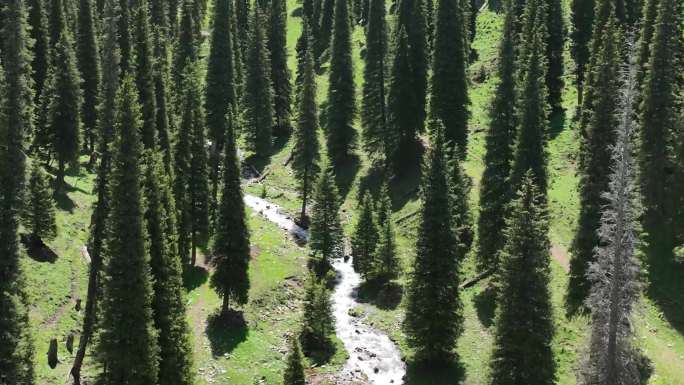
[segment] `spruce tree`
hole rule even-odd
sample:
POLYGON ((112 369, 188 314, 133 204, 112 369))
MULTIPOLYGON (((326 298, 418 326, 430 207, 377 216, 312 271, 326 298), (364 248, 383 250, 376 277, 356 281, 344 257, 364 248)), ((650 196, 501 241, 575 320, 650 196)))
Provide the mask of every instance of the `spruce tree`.
POLYGON ((556 380, 554 354, 551 347, 554 332, 552 308, 549 289, 550 273, 550 262, 548 232, 548 217, 545 198, 535 184, 536 175, 530 170, 522 177, 517 197, 511 204, 505 233, 506 242, 501 252, 500 287, 501 295, 498 296, 495 326, 494 348, 490 363, 491 372, 490 383, 494 385, 519 384, 552 384, 556 380))
POLYGON ((544 81, 546 72, 545 44, 546 30, 546 9, 542 0, 529 0, 525 7, 523 32, 521 36, 523 43, 518 63, 520 80, 516 121, 518 125, 516 147, 511 171, 510 182, 514 192, 519 189, 522 178, 527 171, 531 170, 537 188, 542 192, 541 196, 545 199, 546 195, 548 180, 546 168, 547 161, 546 144, 546 137, 548 129, 548 118, 547 92, 544 81))
POLYGON ((249 283, 248 269, 250 258, 250 241, 240 180, 240 167, 234 135, 236 128, 229 113, 226 141, 224 146, 223 183, 217 215, 216 231, 214 233, 213 248, 212 253, 215 270, 211 278, 211 285, 223 299, 221 312, 226 313, 230 308, 231 301, 240 305, 246 304, 248 299, 249 283))
POLYGON ((302 30, 295 47, 296 53, 297 65, 295 81, 295 102, 296 106, 299 106, 299 97, 300 97, 303 80, 305 75, 306 55, 313 55, 312 51, 313 49, 313 43, 310 24, 306 18, 302 22, 302 30))
POLYGON ((298 98, 299 108, 298 106, 297 126, 294 132, 294 140, 291 166, 298 183, 298 189, 302 198, 302 205, 300 213, 300 219, 304 224, 306 217, 306 210, 309 197, 313 189, 313 183, 319 171, 318 162, 320 158, 318 136, 318 118, 316 102, 316 83, 312 53, 308 49, 303 58, 302 79, 300 94, 298 98))
MULTIPOLYGON (((426 100, 428 85, 429 52, 427 43, 425 7, 422 0, 399 0, 397 15, 395 42, 395 48, 400 44, 402 28, 406 34, 409 60, 410 75, 401 77, 401 82, 408 82, 415 96, 405 104, 410 110, 408 115, 413 117, 402 124, 409 126, 415 134, 423 132, 426 113, 426 100)), ((395 49, 395 55, 399 55, 399 49, 395 49)))
POLYGON ((68 26, 66 24, 63 0, 50 0, 50 5, 48 23, 49 39, 50 49, 54 50, 59 40, 63 30, 68 30, 68 26))
POLYGON ((287 19, 286 0, 270 0, 269 27, 267 45, 270 53, 271 75, 271 79, 273 87, 274 119, 274 124, 273 133, 277 136, 286 136, 290 134, 291 128, 291 95, 292 89, 290 80, 291 76, 287 63, 288 57, 286 36, 287 32, 287 19))
POLYGON ((413 81, 408 37, 402 25, 396 43, 388 88, 387 111, 387 130, 384 144, 386 165, 391 165, 396 172, 400 170, 414 159, 418 142, 418 132, 416 128, 419 118, 415 110, 419 97, 413 81))
POLYGON ((156 121, 156 114, 157 110, 155 88, 153 51, 151 31, 149 23, 149 8, 145 0, 138 0, 138 5, 134 10, 135 14, 133 40, 133 46, 134 58, 132 64, 135 70, 135 77, 141 108, 143 121, 141 137, 145 149, 155 149, 157 136, 156 121))
POLYGON ((419 213, 420 219, 416 243, 416 254, 407 291, 406 315, 403 326, 410 346, 415 350, 417 359, 429 363, 449 361, 453 356, 456 340, 462 331, 462 305, 459 296, 459 279, 458 238, 453 230, 453 222, 448 171, 445 150, 444 135, 439 129, 430 153, 425 163, 421 191, 422 201, 419 213))
POLYGON ((372 267, 372 277, 385 284, 393 280, 398 278, 401 271, 401 264, 397 252, 397 248, 393 225, 391 220, 387 220, 378 226, 379 235, 376 248, 374 251, 374 259, 372 267))
POLYGON ((52 136, 52 141, 51 145, 58 162, 57 179, 56 183, 59 190, 63 188, 66 165, 77 161, 80 148, 80 131, 81 123, 80 114, 82 102, 82 97, 80 87, 80 79, 76 65, 76 59, 70 34, 67 30, 63 29, 54 51, 54 78, 51 85, 53 88, 50 92, 51 98, 49 102, 48 117, 48 126, 52 136))
POLYGON ((618 115, 615 130, 616 141, 611 151, 612 165, 609 177, 609 187, 605 194, 606 202, 601 215, 600 236, 600 245, 595 251, 595 260, 588 269, 588 275, 592 284, 588 302, 592 312, 591 337, 587 356, 578 373, 578 384, 614 384, 637 385, 643 383, 640 371, 640 353, 634 343, 634 332, 631 326, 632 310, 640 295, 640 262, 637 258, 638 238, 638 220, 636 175, 637 169, 633 154, 633 143, 637 125, 634 119, 634 110, 638 87, 635 55, 631 54, 629 67, 620 76, 621 89, 617 107, 618 115))
POLYGON ((562 111, 562 95, 564 84, 563 78, 564 72, 563 56, 565 41, 565 24, 563 14, 563 7, 560 0, 551 0, 546 3, 547 18, 546 23, 547 32, 546 49, 547 64, 546 81, 548 103, 552 113, 558 113, 562 111))
POLYGON ((289 343, 289 350, 287 358, 286 368, 283 377, 283 385, 305 385, 306 381, 302 359, 301 351, 299 342, 297 338, 291 337, 289 343))
POLYGON ((175 207, 170 187, 169 179, 165 175, 161 155, 147 151, 144 158, 143 196, 145 197, 146 205, 144 212, 145 225, 149 239, 149 247, 151 274, 153 281, 153 293, 152 307, 154 314, 154 324, 158 330, 159 360, 159 384, 180 385, 193 385, 191 336, 186 318, 185 297, 183 286, 181 261, 177 252, 176 241, 175 207))
POLYGON ((205 95, 205 104, 207 123, 208 137, 212 144, 209 155, 211 186, 211 201, 215 203, 218 194, 220 157, 225 143, 226 132, 228 123, 226 119, 227 113, 236 106, 236 98, 234 68, 233 38, 231 29, 232 5, 232 0, 220 0, 215 2, 213 13, 213 28, 210 43, 210 50, 207 67, 205 95))
POLYGON ((452 216, 452 222, 458 241, 458 252, 457 259, 465 258, 472 244, 474 237, 472 216, 470 210, 469 200, 472 182, 463 169, 459 159, 459 155, 453 152, 448 156, 452 159, 448 162, 449 166, 449 177, 451 198, 452 216))
POLYGON ((330 344, 330 335, 334 330, 334 320, 331 308, 330 294, 323 281, 314 274, 310 274, 306 281, 302 326, 300 340, 306 354, 309 355, 316 351, 326 350, 330 344))
POLYGON ((387 130, 386 82, 387 78, 387 30, 385 0, 370 0, 366 34, 366 48, 361 116, 363 143, 363 148, 371 157, 382 158, 386 154, 385 141, 387 130))
POLYGON ((96 183, 94 191, 97 201, 94 206, 91 218, 88 248, 91 261, 89 272, 87 297, 84 312, 83 325, 78 347, 72 368, 70 372, 76 385, 80 384, 80 373, 88 344, 93 333, 100 292, 100 275, 103 259, 103 251, 106 234, 106 221, 109 211, 109 182, 112 164, 112 143, 114 139, 114 127, 116 120, 116 99, 119 83, 119 65, 120 55, 117 39, 117 0, 106 0, 102 23, 103 28, 102 45, 103 52, 102 61, 102 78, 100 84, 100 99, 98 108, 97 135, 97 147, 98 157, 96 183))
POLYGON ((141 115, 137 100, 137 93, 133 78, 129 75, 124 78, 117 99, 118 109, 112 171, 110 182, 110 211, 107 222, 107 234, 101 307, 99 359, 108 367, 103 374, 103 381, 133 384, 151 384, 157 382, 159 371, 159 349, 153 316, 153 290, 148 246, 145 226, 144 199, 140 184, 142 177, 141 163, 142 149, 139 131, 141 127, 141 115))
POLYGON ((575 82, 577 86, 578 104, 582 104, 583 87, 584 83, 586 67, 590 58, 589 44, 592 38, 593 25, 595 2, 597 0, 572 0, 571 7, 571 14, 572 32, 570 33, 571 43, 571 54, 575 64, 575 82))
POLYGON ((182 90, 182 84, 185 67, 194 63, 198 58, 198 50, 199 48, 196 34, 195 33, 195 20, 193 17, 193 12, 194 0, 179 0, 181 3, 179 30, 174 49, 174 78, 175 84, 178 90, 182 90))
POLYGON ((515 15, 512 6, 514 0, 506 0, 504 4, 505 16, 503 35, 499 47, 499 61, 497 67, 498 81, 490 112, 490 121, 485 138, 485 146, 484 169, 480 184, 478 229, 477 262, 478 270, 484 272, 489 270, 496 271, 498 267, 498 253, 503 245, 503 238, 501 234, 505 226, 506 208, 511 198, 511 190, 508 182, 513 154, 513 143, 516 131, 515 106, 511 101, 516 100, 515 77, 515 40, 514 31, 515 15))
POLYGON ((209 211, 209 201, 210 197, 208 169, 208 157, 206 148, 205 116, 201 103, 201 87, 199 77, 199 72, 197 68, 189 68, 186 84, 188 92, 185 97, 195 99, 191 102, 185 101, 192 105, 192 119, 187 123, 190 123, 191 137, 190 146, 191 156, 188 179, 189 206, 191 222, 190 236, 191 246, 191 265, 195 266, 197 248, 206 246, 210 236, 209 211))
POLYGON ((320 4, 320 11, 318 17, 313 18, 317 25, 314 29, 315 45, 315 52, 314 57, 317 63, 320 61, 323 54, 330 46, 331 40, 331 36, 334 26, 334 17, 336 0, 319 0, 320 4))
POLYGON ((97 106, 99 99, 99 84, 100 80, 99 51, 95 27, 94 17, 92 7, 92 0, 80 0, 78 20, 77 58, 82 81, 81 85, 83 97, 82 111, 81 115, 82 119, 84 135, 84 148, 91 154, 95 149, 95 138, 97 119, 97 106))
POLYGON ((312 210, 311 220, 309 245, 313 255, 315 271, 319 277, 323 276, 331 269, 331 259, 343 256, 343 240, 344 236, 338 212, 340 203, 338 192, 335 184, 332 166, 324 164, 315 187, 313 199, 314 203, 312 210))
POLYGON ((611 170, 611 148, 614 143, 614 130, 616 122, 616 115, 618 88, 618 70, 621 60, 621 46, 616 29, 616 20, 612 18, 601 35, 602 41, 595 66, 590 67, 592 84, 587 84, 591 89, 592 100, 587 99, 582 119, 584 123, 580 155, 580 212, 577 229, 572 246, 573 257, 571 262, 568 298, 573 307, 583 303, 589 292, 589 282, 586 275, 588 266, 593 259, 595 248, 599 246, 598 230, 600 225, 601 213, 607 202, 603 196, 608 189, 609 177, 611 170))
POLYGON ((250 2, 249 0, 235 0, 235 13, 236 29, 239 45, 235 48, 240 50, 240 57, 246 57, 247 49, 249 45, 249 28, 250 2))
POLYGON ((162 153, 165 170, 173 180, 173 160, 172 139, 175 117, 171 100, 171 90, 168 51, 168 41, 163 29, 156 27, 153 32, 154 36, 154 71, 153 69, 155 96, 157 109, 156 114, 157 141, 159 149, 162 153))
POLYGON ((133 66, 133 40, 132 33, 133 29, 131 25, 131 8, 132 2, 128 0, 119 0, 119 4, 118 11, 119 9, 118 22, 119 44, 121 55, 120 63, 121 71, 121 75, 124 76, 130 72, 133 66))
POLYGON ((684 80, 681 70, 684 60, 684 42, 682 38, 682 2, 671 0, 662 0, 658 11, 651 49, 651 54, 646 77, 643 84, 640 121, 642 126, 641 132, 640 167, 640 181, 645 213, 643 222, 645 231, 651 236, 651 241, 658 239, 669 246, 672 240, 668 230, 672 224, 672 199, 675 195, 670 189, 672 185, 672 174, 668 171, 673 165, 672 143, 677 128, 678 112, 682 110, 682 103, 679 97, 684 89, 684 80))
POLYGON ((31 51, 33 55, 31 63, 34 94, 34 101, 37 103, 42 92, 47 76, 50 59, 49 58, 49 48, 48 23, 45 6, 45 0, 27 0, 28 16, 28 22, 30 26, 30 36, 34 43, 31 51))
MULTIPOLYGON (((639 40, 638 62, 639 70, 637 77, 639 84, 642 85, 648 70, 647 66, 650 62, 651 50, 651 44, 653 39, 653 35, 658 14, 658 7, 661 0, 644 0, 643 18, 641 25, 639 40)), ((640 94, 637 98, 637 104, 640 99, 640 94)))
POLYGON ((261 8, 256 5, 252 12, 250 42, 245 63, 246 72, 244 81, 243 94, 241 106, 244 132, 247 148, 260 157, 265 157, 270 154, 272 142, 273 110, 273 93, 270 75, 270 61, 266 43, 266 37, 263 29, 264 19, 261 8))
POLYGON ((376 210, 376 214, 377 222, 378 226, 382 227, 386 221, 391 220, 392 208, 392 203, 390 195, 390 191, 389 180, 385 177, 382 184, 380 189, 380 193, 376 202, 375 201, 376 210))
POLYGON ((355 144, 356 134, 353 124, 356 111, 355 100, 355 89, 352 54, 351 49, 351 28, 349 20, 348 4, 347 0, 335 0, 335 8, 332 39, 331 44, 331 53, 326 115, 327 119, 325 130, 327 141, 327 149, 330 158, 336 166, 348 157, 355 144))
POLYGON ((7 0, 0 11, 3 22, 0 31, 1 56, 4 60, 0 65, 0 310, 0 374, 0 382, 8 384, 31 384, 35 382, 33 358, 34 354, 29 317, 28 299, 25 294, 23 273, 19 265, 20 251, 18 232, 22 197, 24 193, 25 173, 24 137, 31 132, 32 102, 30 55, 28 50, 30 38, 27 29, 25 4, 22 0, 7 0))
POLYGON ((441 120, 445 128, 445 139, 448 144, 455 147, 460 158, 465 159, 467 147, 469 111, 468 82, 466 77, 468 37, 463 35, 465 31, 463 27, 464 19, 463 11, 458 0, 438 0, 437 5, 435 27, 435 36, 432 59, 431 98, 431 115, 433 119, 441 120))
POLYGON ((49 184, 49 178, 40 165, 35 162, 32 166, 28 183, 23 222, 25 227, 29 232, 34 240, 41 240, 49 241, 55 238, 57 234, 57 228, 55 218, 55 207, 52 195, 52 190, 49 184))
POLYGON ((183 76, 182 116, 178 132, 174 152, 175 171, 174 192, 177 207, 178 217, 179 252, 184 263, 194 265, 196 258, 196 247, 205 246, 209 235, 209 219, 208 215, 209 193, 207 159, 204 128, 205 119, 203 110, 197 69, 187 66, 183 76), (191 253, 190 261, 186 260, 191 253))
POLYGON ((358 204, 359 209, 358 216, 351 242, 351 252, 353 259, 353 269, 365 278, 372 276, 375 259, 375 253, 378 243, 379 233, 375 223, 371 195, 367 192, 360 197, 358 204))
POLYGON ((170 5, 173 5, 173 1, 168 1, 169 4, 167 6, 167 1, 161 0, 150 0, 150 20, 154 28, 158 28, 163 30, 168 33, 169 29, 168 10, 170 5))

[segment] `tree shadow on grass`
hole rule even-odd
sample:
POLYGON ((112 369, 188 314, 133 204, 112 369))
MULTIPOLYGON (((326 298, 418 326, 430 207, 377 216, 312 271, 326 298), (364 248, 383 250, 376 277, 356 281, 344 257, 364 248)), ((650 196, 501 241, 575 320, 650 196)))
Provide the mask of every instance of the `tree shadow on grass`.
POLYGON ((493 325, 496 309, 496 292, 490 285, 473 297, 473 301, 478 318, 484 327, 488 328, 493 325))
POLYGON ((211 352, 214 357, 219 357, 232 352, 238 345, 246 340, 249 332, 245 318, 242 311, 231 309, 225 315, 217 311, 209 317, 205 331, 210 341, 211 352))
POLYGON ((335 179, 342 201, 345 200, 360 168, 360 158, 356 155, 350 155, 349 158, 334 164, 335 179))
POLYGON ((189 266, 184 269, 183 274, 183 285, 187 291, 191 291, 203 285, 207 281, 209 276, 209 272, 203 267, 199 266, 189 266))
POLYGON ((376 281, 364 281, 358 288, 356 292, 357 299, 362 303, 370 303, 381 309, 390 310, 396 309, 403 297, 403 287, 396 282, 383 282, 375 280, 376 281))
POLYGON ((76 207, 75 203, 68 195, 65 191, 61 191, 56 189, 53 194, 53 199, 55 200, 57 208, 61 210, 66 211, 72 214, 76 207))
MULTIPOLYGON (((400 210, 405 206, 407 202, 417 199, 419 191, 421 176, 421 168, 418 162, 403 169, 401 173, 390 180, 390 198, 392 202, 393 211, 400 210)), ((377 199, 380 193, 381 187, 385 179, 385 172, 384 167, 380 164, 374 164, 366 173, 360 180, 358 192, 361 194, 368 192, 377 199)))
POLYGON ((655 303, 662 312, 665 318, 670 325, 680 333, 684 333, 684 264, 677 263, 674 258, 673 250, 669 242, 664 242, 658 239, 653 239, 645 249, 646 253, 646 257, 648 276, 648 286, 646 292, 647 296, 655 303))
POLYGON ((465 371, 457 358, 450 362, 434 364, 429 364, 421 362, 408 362, 406 374, 404 382, 405 385, 453 385, 461 383, 464 377, 465 371))
POLYGON ((563 110, 559 111, 555 111, 550 117, 550 121, 549 134, 550 139, 554 139, 563 131, 565 127, 566 117, 566 112, 563 110))
POLYGON ((336 347, 332 340, 328 339, 323 345, 314 347, 309 347, 303 346, 303 351, 305 355, 310 361, 313 364, 318 367, 328 364, 336 352, 336 347))
POLYGON ((43 262, 54 263, 58 259, 58 255, 46 244, 44 243, 42 239, 34 237, 29 234, 20 234, 21 241, 25 248, 28 256, 35 261, 43 263, 43 262))
POLYGON ((266 167, 270 162, 270 157, 264 157, 253 154, 243 160, 243 174, 247 174, 255 170, 259 174, 258 176, 262 175, 266 167))

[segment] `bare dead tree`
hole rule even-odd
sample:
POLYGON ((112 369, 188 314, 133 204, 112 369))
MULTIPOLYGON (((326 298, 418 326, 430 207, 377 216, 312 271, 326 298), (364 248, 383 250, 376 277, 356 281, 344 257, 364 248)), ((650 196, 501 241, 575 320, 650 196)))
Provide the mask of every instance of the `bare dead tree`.
POLYGON ((638 385, 642 383, 640 371, 641 355, 631 342, 633 334, 631 319, 632 309, 639 296, 640 288, 639 276, 640 264, 635 254, 638 244, 638 218, 639 212, 638 193, 635 181, 636 168, 633 153, 633 138, 637 131, 634 107, 637 94, 637 67, 635 63, 634 44, 629 43, 630 59, 621 72, 621 86, 616 133, 616 142, 612 149, 612 168, 608 191, 604 194, 607 204, 603 211, 599 233, 600 245, 595 252, 595 261, 591 263, 587 274, 592 286, 587 303, 592 313, 592 330, 586 359, 578 374, 578 385, 638 385))

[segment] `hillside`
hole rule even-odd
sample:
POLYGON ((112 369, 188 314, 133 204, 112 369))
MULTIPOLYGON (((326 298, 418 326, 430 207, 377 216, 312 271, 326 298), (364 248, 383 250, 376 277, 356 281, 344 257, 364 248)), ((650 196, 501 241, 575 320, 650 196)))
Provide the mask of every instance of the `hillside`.
MULTIPOLYGON (((187 316, 193 336, 194 371, 198 385, 219 384, 249 385, 256 384, 281 384, 287 349, 286 340, 299 329, 308 247, 296 243, 289 234, 255 210, 248 207, 247 213, 251 237, 251 257, 249 271, 251 285, 249 302, 243 309, 244 319, 227 329, 214 321, 222 301, 211 288, 208 278, 212 268, 200 257, 197 265, 185 278, 187 316)), ((67 175, 68 191, 57 202, 58 237, 48 244, 56 256, 47 260, 25 255, 22 260, 30 306, 30 318, 36 344, 36 362, 37 384, 66 384, 73 357, 66 351, 65 342, 70 334, 78 335, 84 312, 76 310, 76 302, 85 303, 89 259, 84 251, 94 202, 95 174, 87 167, 88 157, 82 156, 80 170, 67 175), (48 366, 46 353, 51 339, 58 340, 60 362, 54 370, 48 366)), ((552 122, 549 134, 549 183, 550 237, 552 242, 551 289, 556 334, 553 341, 557 370, 557 385, 573 385, 588 338, 590 316, 565 314, 565 300, 570 256, 568 251, 577 223, 579 208, 577 167, 579 148, 579 136, 574 118, 577 105, 577 93, 570 74, 573 64, 566 41, 564 106, 566 115, 552 122)), ((649 385, 684 385, 684 284, 682 266, 671 265, 643 256, 646 288, 634 312, 636 335, 635 345, 641 348, 652 362, 654 371, 649 385)), ((408 365, 405 385, 435 385, 460 383, 470 385, 486 384, 493 339, 494 304, 485 279, 460 292, 464 308, 464 331, 456 346, 460 364, 440 371, 425 370, 408 365)), ((503 16, 484 7, 477 17, 477 32, 473 46, 479 56, 469 67, 471 110, 468 151, 464 167, 472 182, 470 205, 473 216, 477 218, 478 187, 483 169, 484 135, 496 80, 495 71, 503 21, 503 16)), ((249 164, 264 177, 243 182, 243 192, 279 205, 287 217, 296 218, 300 203, 289 161, 293 143, 281 144, 266 164, 249 164)), ((397 233, 397 242, 404 272, 398 284, 405 285, 413 257, 418 216, 420 171, 416 169, 391 182, 392 217, 397 233)), ((352 312, 367 324, 387 334, 408 362, 413 354, 400 327, 405 308, 405 299, 400 288, 393 301, 379 301, 377 292, 371 287, 363 287, 358 292, 360 305, 352 312)), ((358 156, 348 162, 336 177, 343 201, 340 212, 346 234, 350 235, 356 219, 358 193, 364 187, 377 194, 381 188, 377 172, 359 148, 358 156)), ((307 360, 306 371, 312 384, 333 384, 335 374, 342 370, 349 355, 342 340, 334 339, 336 350, 329 359, 307 360)), ((287 0, 287 40, 289 69, 294 73, 296 66, 295 44, 301 32, 300 5, 297 0, 287 0)), ((364 33, 361 27, 355 26, 352 42, 358 104, 363 76, 364 33)), ((477 275, 472 251, 461 268, 461 280, 465 281, 477 275)), ((317 76, 319 102, 323 103, 327 90, 327 65, 317 76)), ((100 370, 90 353, 86 356, 85 377, 91 381, 100 370)), ((569 1, 565 1, 565 18, 569 22, 569 1)))

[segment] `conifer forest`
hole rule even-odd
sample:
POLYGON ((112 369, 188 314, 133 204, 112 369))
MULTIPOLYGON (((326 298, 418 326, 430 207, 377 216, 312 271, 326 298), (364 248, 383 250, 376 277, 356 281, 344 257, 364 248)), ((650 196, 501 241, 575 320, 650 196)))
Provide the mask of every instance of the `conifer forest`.
POLYGON ((684 385, 684 0, 0 0, 0 385, 684 385))

